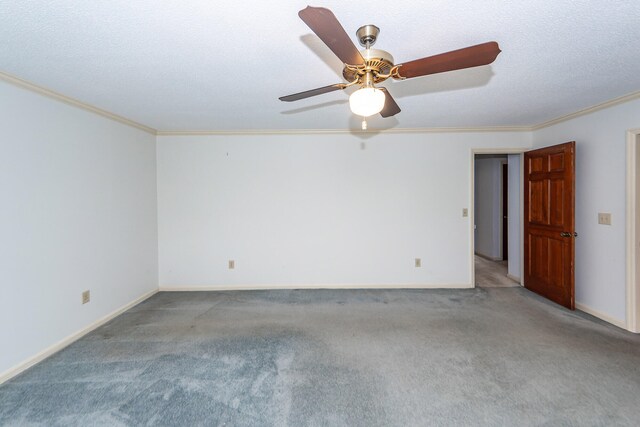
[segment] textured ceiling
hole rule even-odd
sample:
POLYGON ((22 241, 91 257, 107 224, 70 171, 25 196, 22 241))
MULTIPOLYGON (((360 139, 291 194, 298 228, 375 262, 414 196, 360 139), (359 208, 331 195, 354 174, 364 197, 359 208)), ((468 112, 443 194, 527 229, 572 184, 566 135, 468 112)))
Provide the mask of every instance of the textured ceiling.
MULTIPOLYGON (((277 97, 342 81, 340 62, 296 15, 308 3, 288 0, 202 1, 109 0, 105 1, 0 0, 0 70, 70 97, 159 130, 341 129, 358 128, 360 119, 349 112, 347 93, 339 91, 292 103, 282 103, 277 97)), ((371 118, 370 128, 525 126, 534 125, 640 90, 640 1, 539 0, 523 1, 432 0, 390 1, 371 0, 366 2, 325 1, 311 5, 331 8, 350 36, 363 24, 375 24, 382 30, 375 47, 391 52, 399 63, 492 40, 498 41, 503 52, 492 65, 402 81, 384 82, 403 111, 393 118, 371 118)))

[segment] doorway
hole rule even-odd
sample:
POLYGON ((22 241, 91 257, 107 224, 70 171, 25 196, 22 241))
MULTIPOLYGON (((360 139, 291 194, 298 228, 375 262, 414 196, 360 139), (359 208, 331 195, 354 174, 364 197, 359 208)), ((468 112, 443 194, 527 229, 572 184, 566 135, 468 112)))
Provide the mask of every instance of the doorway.
POLYGON ((522 150, 487 151, 475 150, 473 154, 473 202, 472 206, 473 216, 473 286, 484 287, 513 287, 520 286, 522 249, 522 173, 522 150))
POLYGON ((636 333, 640 332, 640 129, 635 129, 627 132, 627 222, 626 226, 627 232, 627 283, 626 298, 627 302, 626 311, 626 326, 628 330, 636 333))

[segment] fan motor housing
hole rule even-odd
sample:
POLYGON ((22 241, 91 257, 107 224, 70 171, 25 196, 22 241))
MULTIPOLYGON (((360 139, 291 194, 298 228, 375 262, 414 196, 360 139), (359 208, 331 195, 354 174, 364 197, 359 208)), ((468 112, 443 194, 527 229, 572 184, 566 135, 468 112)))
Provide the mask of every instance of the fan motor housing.
POLYGON ((374 84, 385 80, 389 77, 380 78, 379 75, 388 75, 390 72, 394 64, 394 60, 392 55, 384 50, 374 49, 365 49, 360 52, 365 61, 365 65, 364 68, 356 68, 349 66, 345 66, 343 70, 343 75, 346 80, 350 82, 354 81, 358 76, 362 76, 367 72, 372 72, 374 84))

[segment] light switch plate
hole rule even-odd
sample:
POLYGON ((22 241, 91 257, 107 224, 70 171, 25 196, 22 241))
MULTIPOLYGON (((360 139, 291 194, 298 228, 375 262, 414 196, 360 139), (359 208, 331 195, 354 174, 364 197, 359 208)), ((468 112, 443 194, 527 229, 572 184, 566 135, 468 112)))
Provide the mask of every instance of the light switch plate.
POLYGON ((417 268, 421 267, 421 258, 415 258, 415 267, 417 268))
POLYGON ((228 263, 228 268, 231 269, 235 269, 235 261, 233 260, 229 260, 228 263))
POLYGON ((462 212, 462 216, 464 217, 468 217, 468 208, 463 208, 462 212))
POLYGON ((598 223, 604 225, 610 225, 612 224, 611 213, 598 213, 598 223))

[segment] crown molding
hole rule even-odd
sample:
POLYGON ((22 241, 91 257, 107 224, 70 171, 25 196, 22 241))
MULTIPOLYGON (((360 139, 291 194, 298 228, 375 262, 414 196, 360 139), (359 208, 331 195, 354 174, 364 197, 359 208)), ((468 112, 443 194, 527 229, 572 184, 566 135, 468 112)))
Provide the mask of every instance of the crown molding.
POLYGON ((157 136, 191 136, 240 135, 315 135, 346 134, 357 135, 390 134, 450 133, 516 132, 531 132, 545 128, 585 115, 608 108, 640 98, 640 91, 634 92, 539 124, 526 126, 505 126, 410 128, 372 129, 364 131, 357 129, 267 129, 245 130, 158 130, 67 96, 27 81, 0 70, 0 79, 14 85, 93 113, 157 136))
POLYGON ((576 112, 547 121, 531 127, 531 131, 535 131, 555 125, 578 117, 599 111, 608 108, 640 98, 640 91, 637 91, 593 106, 576 112))
POLYGON ((532 128, 527 126, 498 126, 496 127, 446 127, 424 128, 403 128, 381 129, 369 129, 365 131, 357 129, 276 129, 248 130, 203 130, 199 131, 179 130, 157 131, 157 136, 205 136, 228 135, 303 135, 310 134, 314 135, 333 134, 369 135, 376 134, 404 134, 427 133, 470 133, 493 132, 524 132, 531 131, 532 128))
POLYGON ((124 117, 115 114, 56 92, 37 85, 4 72, 0 71, 0 79, 19 87, 35 92, 39 94, 62 102, 93 113, 115 121, 138 129, 144 131, 153 135, 157 134, 157 130, 124 117))

